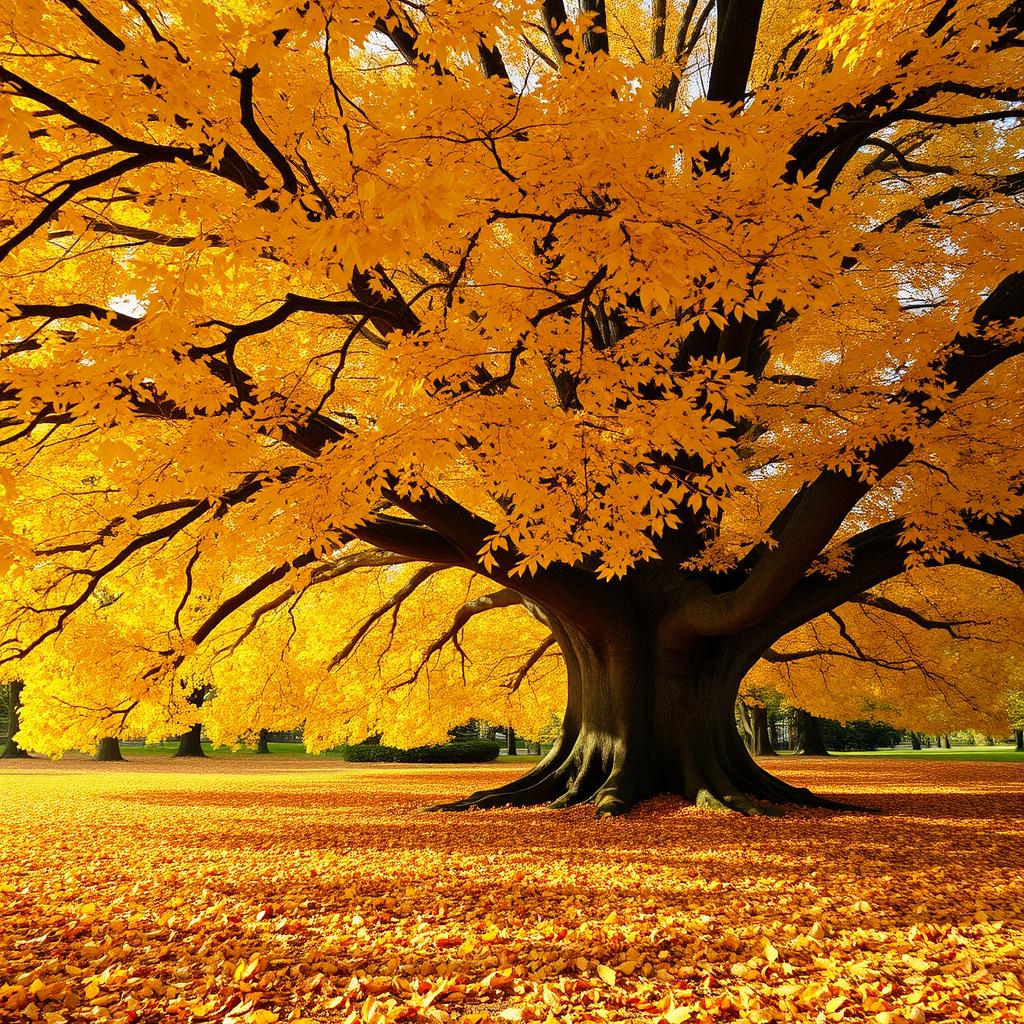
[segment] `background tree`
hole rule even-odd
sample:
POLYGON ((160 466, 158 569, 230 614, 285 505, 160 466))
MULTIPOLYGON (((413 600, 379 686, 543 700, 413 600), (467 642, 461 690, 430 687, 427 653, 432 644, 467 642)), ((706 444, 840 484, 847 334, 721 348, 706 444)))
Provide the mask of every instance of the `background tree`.
POLYGON ((20 728, 21 696, 24 686, 23 680, 14 679, 4 685, 7 707, 6 740, 4 748, 0 754, 0 758, 9 759, 26 758, 30 755, 20 744, 16 738, 20 728))
POLYGON ((784 638, 769 651, 744 682, 744 689, 757 695, 775 688, 791 704, 828 719, 881 721, 909 732, 914 749, 921 749, 921 734, 944 734, 953 729, 970 728, 982 733, 1006 733, 1012 705, 1011 696, 1020 645, 1021 615, 1024 609, 1019 588, 1002 579, 980 577, 976 571, 950 565, 939 571, 913 572, 862 595, 784 638), (970 592, 969 605, 963 595, 970 592))
POLYGON ((750 699, 741 699, 737 705, 744 742, 748 751, 755 756, 773 756, 777 753, 773 744, 769 722, 769 711, 768 702, 772 701, 777 705, 781 703, 776 694, 762 689, 754 692, 750 699))
POLYGON ((109 736, 100 738, 94 758, 97 762, 120 762, 124 760, 120 747, 119 739, 115 736, 109 736))
POLYGON ((795 751, 807 756, 827 756, 829 752, 822 732, 821 721, 818 717, 801 708, 794 708, 792 712, 795 735, 795 751))
MULTIPOLYGON (((178 757, 206 757, 202 744, 203 722, 199 720, 190 725, 188 729, 180 735, 178 748, 173 756, 178 757)), ((209 687, 204 685, 190 691, 185 700, 196 709, 201 709, 209 693, 209 687)))
POLYGON ((28 731, 47 751, 112 723, 149 734, 188 714, 189 677, 211 667, 226 730, 233 699, 246 729, 304 715, 313 743, 347 731, 426 730, 411 693, 491 611, 536 642, 517 668, 490 677, 478 666, 448 678, 430 729, 466 718, 466 696, 491 678, 526 706, 525 685, 560 655, 566 691, 560 741, 525 780, 451 806, 594 800, 599 813, 620 813, 649 794, 670 791, 707 806, 760 812, 754 800, 819 802, 772 777, 749 757, 734 727, 733 706, 744 675, 787 637, 908 572, 954 561, 1003 578, 1021 573, 1021 413, 1014 358, 1024 349, 1020 189, 1024 5, 980 0, 822 5, 732 0, 674 10, 597 0, 572 17, 560 2, 524 3, 352 7, 330 0, 293 6, 99 0, 63 5, 1 1, 8 46, 0 71, 4 130, 0 257, 5 323, 0 365, 2 473, 3 660, 24 663, 28 731), (91 682, 56 664, 55 652, 86 633, 103 639, 91 682), (394 635, 417 621, 416 599, 433 624, 425 653, 394 635), (351 580, 369 572, 388 589, 368 612, 351 580), (132 583, 113 607, 95 607, 106 580, 132 583), (388 653, 370 678, 351 672, 373 645, 388 653), (232 685, 228 670, 248 662, 256 671, 232 685))

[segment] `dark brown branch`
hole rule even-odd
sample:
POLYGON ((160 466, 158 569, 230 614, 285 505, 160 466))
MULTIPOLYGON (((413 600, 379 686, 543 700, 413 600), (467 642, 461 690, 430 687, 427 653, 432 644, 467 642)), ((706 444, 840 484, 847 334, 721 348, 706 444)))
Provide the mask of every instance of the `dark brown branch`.
POLYGON ((506 686, 512 693, 516 692, 528 676, 530 672, 547 652, 556 644, 555 636, 549 636, 542 641, 531 653, 512 679, 506 686))
POLYGON ((909 620, 924 630, 943 630, 954 638, 963 638, 963 634, 958 631, 956 627, 976 624, 975 620, 964 619, 954 620, 944 620, 932 619, 916 610, 877 594, 865 593, 853 599, 851 603, 876 609, 909 620))
MULTIPOLYGON (((696 631, 729 632, 751 623, 782 601, 840 527, 855 504, 911 454, 915 446, 908 437, 885 439, 859 458, 870 468, 870 474, 850 475, 827 469, 795 495, 771 525, 770 532, 777 541, 776 547, 756 551, 746 579, 732 592, 689 602, 676 615, 696 631)), ((958 335, 933 362, 930 368, 933 379, 946 388, 950 400, 962 394, 998 365, 1024 351, 1024 336, 1006 342, 999 337, 998 326, 1024 314, 1024 270, 1006 276, 980 305, 973 318, 978 333, 958 335)), ((923 428, 940 420, 947 406, 936 407, 922 391, 904 391, 892 398, 914 411, 923 428)))
POLYGON ((253 65, 231 73, 240 80, 240 95, 241 123, 258 147, 269 159, 282 179, 282 187, 293 196, 298 190, 298 183, 293 169, 285 156, 260 127, 256 120, 253 102, 253 81, 260 71, 259 65, 253 65))
POLYGON ((541 7, 544 23, 544 29, 556 61, 560 65, 564 63, 570 52, 566 39, 568 27, 568 19, 563 0, 542 0, 541 7))
POLYGON ((756 46, 763 0, 718 0, 716 42, 707 95, 707 99, 731 103, 741 102, 745 98, 748 78, 756 46))
POLYGON ((593 13, 593 19, 583 36, 584 48, 587 53, 608 53, 609 45, 605 0, 579 0, 580 13, 593 13))
POLYGON ((519 594, 506 588, 468 601, 458 609, 450 626, 430 644, 423 654, 415 669, 401 685, 410 685, 415 682, 431 658, 449 644, 459 647, 458 637, 469 621, 473 618, 488 611, 510 607, 520 604, 522 600, 519 594))
POLYGON ((385 601, 367 616, 341 649, 332 658, 328 666, 329 671, 337 668, 356 650, 373 626, 389 613, 397 613, 401 606, 420 586, 437 573, 448 567, 444 565, 428 564, 416 570, 408 580, 385 601))
POLYGON ((24 227, 0 245, 0 263, 4 260, 10 253, 56 215, 66 204, 82 192, 120 177, 126 173, 140 168, 152 162, 151 158, 146 155, 138 154, 118 161, 108 167, 93 172, 68 184, 59 195, 44 205, 32 220, 24 227))

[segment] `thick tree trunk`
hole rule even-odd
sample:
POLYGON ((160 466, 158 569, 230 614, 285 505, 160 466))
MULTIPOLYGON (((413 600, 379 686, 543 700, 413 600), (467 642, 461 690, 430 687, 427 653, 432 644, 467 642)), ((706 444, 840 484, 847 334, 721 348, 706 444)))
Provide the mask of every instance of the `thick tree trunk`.
POLYGON ((769 725, 767 708, 760 705, 749 705, 741 701, 739 706, 744 730, 744 741, 749 752, 755 757, 776 756, 777 752, 772 742, 769 725))
POLYGON ((517 747, 517 741, 514 729, 511 726, 507 727, 506 744, 506 756, 517 756, 518 752, 517 747))
POLYGON ((595 641, 555 621, 550 624, 564 655, 567 673, 567 701, 561 734, 548 755, 525 777, 497 789, 478 792, 460 801, 430 809, 457 810, 548 802, 555 808, 591 801, 599 816, 621 814, 639 801, 658 794, 677 794, 700 806, 749 814, 778 814, 755 801, 847 808, 775 779, 752 759, 737 731, 733 712, 740 681, 749 664, 725 642, 700 641, 684 651, 661 646, 648 633, 631 637, 628 624, 595 641))
POLYGON ((1024 729, 1016 729, 1014 731, 1016 752, 1024 752, 1024 729))
POLYGON ((820 721, 817 717, 802 709, 794 709, 794 719, 797 736, 797 742, 796 751, 806 756, 828 756, 828 751, 823 738, 820 721))
POLYGON ((118 736, 110 736, 101 738, 98 745, 94 760, 100 762, 122 762, 125 760, 120 749, 118 736))
POLYGON ((912 749, 918 751, 922 749, 921 736, 917 733, 912 731, 910 734, 912 749))
POLYGON ((181 735, 178 749, 173 756, 178 757, 206 757, 201 744, 201 737, 202 727, 201 723, 196 723, 186 732, 181 735))
POLYGON ((256 753, 261 754, 269 754, 268 730, 264 729, 259 729, 256 753))
POLYGON ((9 684, 9 704, 7 738, 5 747, 0 757, 6 759, 27 758, 31 755, 20 746, 15 737, 20 727, 21 694, 25 684, 20 680, 12 680, 9 684))
POLYGON ((951 749, 950 737, 947 733, 943 737, 943 745, 945 749, 951 749))

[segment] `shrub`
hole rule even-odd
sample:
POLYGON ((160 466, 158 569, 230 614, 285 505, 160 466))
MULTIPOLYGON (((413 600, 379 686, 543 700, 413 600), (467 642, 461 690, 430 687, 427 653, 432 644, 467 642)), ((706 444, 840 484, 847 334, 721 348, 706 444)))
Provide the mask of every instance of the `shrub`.
POLYGON ((495 760, 500 752, 499 744, 491 741, 477 740, 457 742, 404 749, 383 745, 366 743, 339 747, 343 759, 350 762, 401 763, 481 763, 495 760))
POLYGON ((821 723, 822 735, 828 750, 840 751, 871 751, 883 747, 890 747, 899 741, 901 735, 899 731, 884 723, 864 721, 854 721, 843 725, 833 720, 823 719, 821 723))

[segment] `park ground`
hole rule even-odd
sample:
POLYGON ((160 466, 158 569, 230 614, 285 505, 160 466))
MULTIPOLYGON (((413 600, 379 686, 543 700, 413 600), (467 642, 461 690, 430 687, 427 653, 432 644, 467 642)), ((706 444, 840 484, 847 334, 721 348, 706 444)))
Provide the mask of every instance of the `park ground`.
POLYGON ((0 1021, 270 1024, 276 1021, 612 1021, 873 1022, 877 1024, 1024 1020, 1024 805, 1020 764, 872 758, 788 759, 770 766, 792 782, 883 809, 879 816, 795 810, 782 819, 751 819, 696 810, 669 798, 649 802, 624 819, 595 821, 587 808, 425 814, 422 805, 511 779, 522 766, 373 766, 273 757, 185 762, 152 757, 121 765, 33 760, 0 766, 0 1021))

